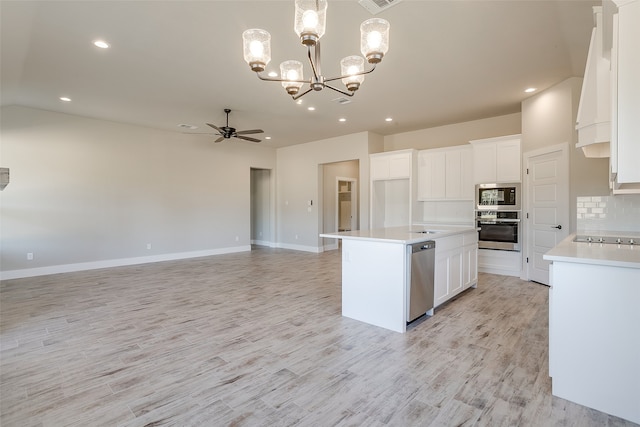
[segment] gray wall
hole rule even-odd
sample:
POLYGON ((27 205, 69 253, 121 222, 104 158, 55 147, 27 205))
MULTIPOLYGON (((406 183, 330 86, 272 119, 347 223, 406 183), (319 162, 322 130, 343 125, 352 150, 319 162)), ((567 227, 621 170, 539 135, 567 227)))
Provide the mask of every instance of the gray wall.
POLYGON ((102 266, 99 261, 136 258, 142 261, 248 249, 250 242, 250 167, 275 169, 276 157, 274 149, 230 141, 214 144, 210 135, 187 135, 21 107, 4 107, 2 111, 1 164, 11 170, 11 182, 0 194, 1 267, 3 272, 52 266, 85 263, 87 268, 102 266), (27 261, 27 253, 33 253, 34 260, 27 261))
POLYGON ((323 229, 323 164, 353 160, 359 160, 359 196, 360 228, 365 229, 369 228, 369 150, 382 147, 382 137, 368 132, 360 133, 277 149, 278 172, 277 177, 277 242, 280 247, 316 252, 321 250, 322 246, 319 236, 323 229), (309 210, 308 200, 314 200, 309 210))

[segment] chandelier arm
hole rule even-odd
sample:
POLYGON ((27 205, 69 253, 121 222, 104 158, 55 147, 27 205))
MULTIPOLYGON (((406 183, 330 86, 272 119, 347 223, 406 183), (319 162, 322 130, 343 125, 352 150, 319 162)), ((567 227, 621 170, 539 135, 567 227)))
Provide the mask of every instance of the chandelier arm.
POLYGON ((292 95, 292 99, 295 100, 299 99, 300 98, 308 93, 312 91, 312 88, 310 88, 305 91, 296 95, 292 95))
POLYGON ((293 80, 277 78, 266 77, 262 76, 259 72, 256 72, 256 74, 260 80, 266 81, 279 82, 293 82, 297 83, 310 84, 312 80, 293 80))
POLYGON ((325 79, 325 82, 328 82, 338 80, 355 76, 364 75, 368 74, 374 71, 377 65, 373 64, 372 68, 369 70, 357 73, 346 75, 330 78, 325 79))
POLYGON ((354 96, 354 92, 347 92, 332 86, 327 84, 326 83, 324 87, 328 88, 345 95, 350 97, 354 96))

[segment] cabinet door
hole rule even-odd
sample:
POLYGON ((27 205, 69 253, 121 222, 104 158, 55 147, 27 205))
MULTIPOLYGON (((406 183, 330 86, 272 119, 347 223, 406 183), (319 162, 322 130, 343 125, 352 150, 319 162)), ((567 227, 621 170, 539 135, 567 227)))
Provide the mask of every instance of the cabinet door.
POLYGON ((460 198, 464 200, 474 200, 475 187, 473 180, 473 170, 474 166, 473 164, 472 149, 465 149, 461 151, 461 191, 460 198))
POLYGON ((418 186, 418 196, 419 200, 424 200, 445 199, 445 152, 432 152, 424 151, 419 153, 418 186))
POLYGON ((492 143, 473 144, 474 180, 476 184, 485 183, 491 183, 496 182, 496 145, 492 143))
POLYGON ((392 155, 389 159, 389 178, 409 178, 411 174, 411 155, 407 153, 402 153, 404 154, 392 155))
POLYGON ((617 84, 617 123, 613 124, 617 127, 617 184, 631 184, 640 183, 640 167, 638 167, 638 159, 640 159, 640 105, 639 101, 640 95, 640 27, 640 1, 634 1, 620 6, 618 10, 618 17, 617 84))
POLYGON ((380 180, 389 178, 389 158, 382 156, 379 156, 370 158, 370 180, 380 180))
POLYGON ((462 248, 460 248, 450 253, 449 258, 449 281, 448 285, 449 291, 449 297, 450 297, 462 291, 463 289, 463 278, 462 269, 463 265, 462 258, 462 248))
POLYGON ((463 248, 463 285, 464 289, 468 288, 475 283, 477 283, 477 260, 478 252, 477 243, 472 245, 468 245, 463 248))
POLYGON ((437 254, 435 257, 434 289, 434 308, 447 301, 449 297, 449 258, 447 254, 437 254))
POLYGON ((462 185, 461 152, 459 149, 454 151, 446 152, 445 165, 445 195, 447 199, 460 199, 462 194, 462 185))
POLYGON ((497 160, 496 161, 496 182, 500 182, 504 183, 511 182, 521 182, 520 140, 513 140, 498 142, 496 145, 497 160))

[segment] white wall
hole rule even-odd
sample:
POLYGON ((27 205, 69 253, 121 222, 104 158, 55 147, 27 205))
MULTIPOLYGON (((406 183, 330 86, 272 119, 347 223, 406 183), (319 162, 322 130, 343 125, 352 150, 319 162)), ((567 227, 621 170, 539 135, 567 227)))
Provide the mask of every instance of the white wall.
POLYGON ((322 231, 322 164, 354 160, 359 160, 359 195, 360 228, 365 229, 369 228, 369 150, 381 147, 381 136, 366 132, 365 132, 277 149, 278 172, 277 177, 277 210, 278 214, 277 225, 277 242, 280 247, 310 251, 320 251, 322 247, 319 235, 322 231), (313 204, 309 210, 308 200, 313 200, 313 204))
POLYGON ((276 164, 275 150, 232 140, 214 144, 210 135, 187 135, 21 107, 2 107, 1 166, 10 168, 11 182, 0 195, 1 266, 4 278, 66 270, 46 267, 72 265, 69 270, 148 261, 248 249, 250 244, 250 167, 274 169, 276 164), (33 261, 27 261, 27 253, 33 253, 33 261))
POLYGON ((574 77, 566 80, 550 88, 523 101, 522 106, 522 153, 565 142, 569 142, 570 164, 570 232, 576 232, 576 200, 578 196, 609 195, 608 180, 608 158, 585 158, 581 149, 574 148, 578 138, 575 126, 582 79, 574 77))
POLYGON ((384 137, 384 151, 392 151, 402 149, 413 148, 418 150, 453 146, 466 144, 471 140, 521 133, 521 113, 515 113, 507 115, 460 123, 389 135, 384 137))

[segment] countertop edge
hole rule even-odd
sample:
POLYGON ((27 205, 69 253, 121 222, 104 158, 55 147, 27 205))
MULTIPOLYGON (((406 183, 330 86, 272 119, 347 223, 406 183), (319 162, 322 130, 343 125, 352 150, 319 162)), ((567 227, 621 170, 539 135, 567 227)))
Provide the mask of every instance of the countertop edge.
POLYGON ((580 243, 572 242, 576 235, 574 232, 553 248, 543 255, 543 259, 550 261, 617 267, 640 269, 640 247, 636 248, 631 248, 625 251, 620 252, 616 252, 615 245, 604 245, 596 247, 592 250, 589 243, 580 243), (637 257, 638 261, 624 259, 624 258, 637 257))
POLYGON ((384 229, 358 230, 353 232, 321 233, 318 237, 348 240, 356 240, 376 242, 402 244, 406 245, 431 240, 435 240, 456 235, 478 231, 477 227, 473 226, 453 225, 449 226, 443 225, 422 225, 382 228, 384 229), (437 232, 430 234, 423 234, 418 231, 432 230, 437 232), (386 236, 376 236, 377 233, 382 234, 386 234, 386 236), (396 234, 396 236, 391 237, 392 234, 396 234), (361 235, 364 233, 368 235, 361 235))

